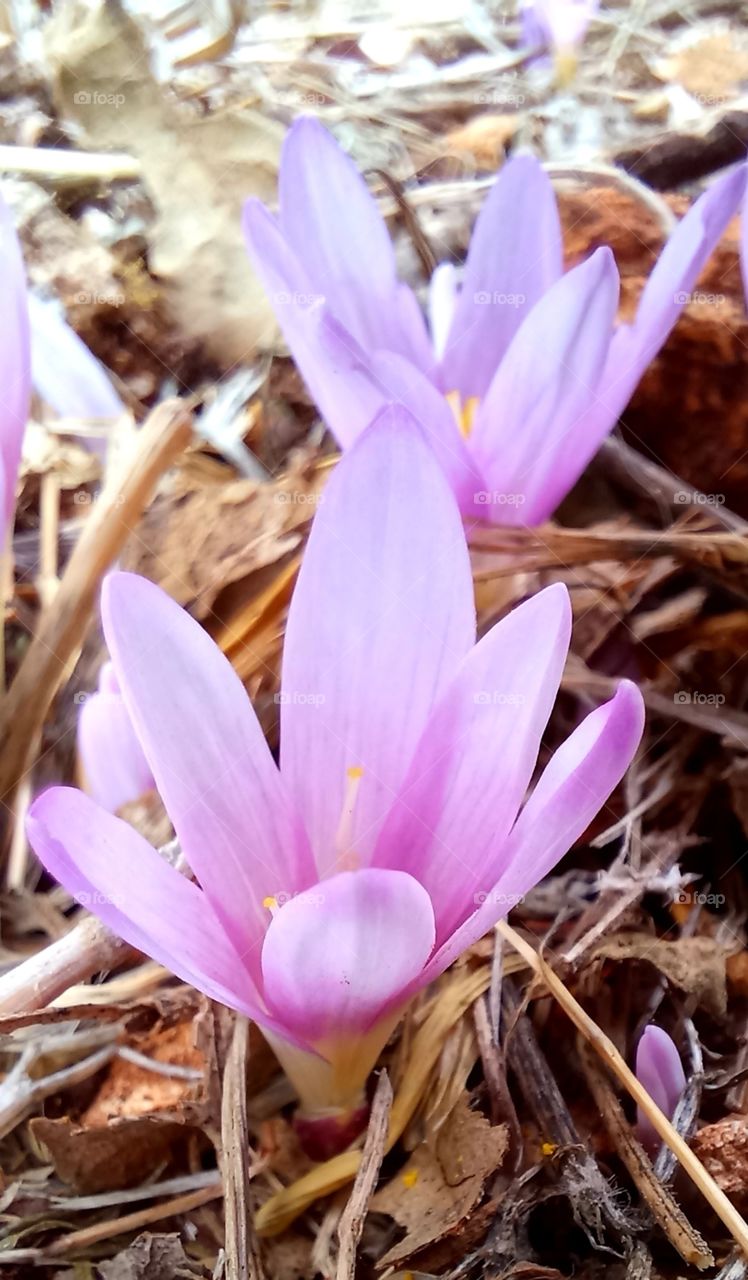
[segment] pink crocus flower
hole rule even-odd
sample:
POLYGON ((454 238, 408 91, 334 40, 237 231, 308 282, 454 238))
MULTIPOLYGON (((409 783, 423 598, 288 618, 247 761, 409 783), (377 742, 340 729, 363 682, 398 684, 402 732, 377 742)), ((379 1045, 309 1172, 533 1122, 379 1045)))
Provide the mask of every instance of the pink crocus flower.
MULTIPOLYGON (((670 1036, 661 1028, 650 1023, 645 1029, 637 1045, 635 1071, 637 1078, 663 1113, 671 1120, 685 1086, 686 1080, 679 1051, 670 1036)), ((637 1129, 641 1142, 650 1153, 655 1153, 661 1145, 661 1140, 643 1109, 638 1109, 637 1129)))
POLYGON ((561 225, 553 188, 541 165, 527 154, 511 159, 502 169, 479 214, 460 279, 452 262, 439 264, 432 277, 428 304, 430 332, 413 291, 398 279, 393 245, 376 203, 349 157, 317 120, 302 116, 292 126, 284 142, 279 179, 280 210, 277 219, 255 198, 245 206, 245 229, 251 259, 269 294, 286 341, 319 411, 343 449, 354 441, 384 403, 402 403, 418 418, 449 478, 464 513, 502 523, 532 525, 549 518, 617 421, 646 367, 668 337, 708 257, 738 205, 746 183, 744 166, 721 177, 692 207, 669 238, 646 285, 631 323, 616 323, 619 280, 611 250, 599 247, 588 259, 564 273, 561 225))
POLYGON ((459 512, 440 469, 414 420, 402 409, 388 409, 361 437, 333 474, 319 505, 290 609, 283 656, 279 768, 274 761, 239 678, 205 631, 155 585, 137 576, 116 572, 104 583, 102 624, 122 696, 197 884, 178 874, 132 828, 75 789, 55 788, 34 801, 28 821, 29 840, 48 871, 124 938, 211 997, 256 1019, 295 1084, 306 1116, 345 1119, 360 1111, 366 1078, 411 996, 434 979, 558 862, 587 826, 623 775, 643 732, 643 705, 636 686, 623 681, 612 700, 590 713, 554 754, 529 797, 525 798, 570 645, 571 615, 566 587, 553 585, 519 606, 476 643, 471 569, 459 512))
POLYGON ((83 773, 85 789, 99 805, 113 814, 127 804, 138 800, 156 785, 122 697, 112 663, 107 661, 101 668, 97 691, 86 696, 79 713, 77 730, 79 758, 83 773))
POLYGON ((25 270, 19 243, 9 210, 0 197, 0 286, 3 292, 0 307, 0 323, 3 337, 0 346, 0 544, 4 539, 15 508, 16 489, 23 437, 29 414, 30 392, 30 347, 25 270))

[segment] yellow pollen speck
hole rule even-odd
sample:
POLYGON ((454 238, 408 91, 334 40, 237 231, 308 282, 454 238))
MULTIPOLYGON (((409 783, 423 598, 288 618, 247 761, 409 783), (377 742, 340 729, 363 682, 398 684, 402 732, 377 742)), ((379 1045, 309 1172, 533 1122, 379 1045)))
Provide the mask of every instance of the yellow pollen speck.
POLYGON ((363 777, 364 771, 361 766, 351 766, 347 768, 346 772, 348 779, 354 781, 359 780, 363 777))
POLYGON ((418 1180, 418 1169, 412 1169, 402 1173, 402 1181, 405 1187, 409 1189, 415 1186, 418 1180))
POLYGON ((541 1149, 543 1156, 551 1156, 557 1151, 557 1144, 547 1141, 542 1143, 541 1149))
POLYGON ((273 896, 268 896, 263 899, 262 904, 264 908, 270 910, 277 909, 278 905, 277 899, 273 896))
POLYGON ((459 392, 454 390, 447 393, 445 397, 452 411, 457 426, 464 438, 468 438, 472 431, 480 397, 470 396, 463 402, 459 392))

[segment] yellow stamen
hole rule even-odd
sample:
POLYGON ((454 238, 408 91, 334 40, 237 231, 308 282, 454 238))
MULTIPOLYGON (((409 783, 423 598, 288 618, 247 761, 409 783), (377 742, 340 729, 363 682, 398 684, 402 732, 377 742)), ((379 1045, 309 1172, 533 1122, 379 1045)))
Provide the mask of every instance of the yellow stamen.
POLYGON ((468 438, 472 431, 480 397, 470 396, 463 402, 459 391, 454 390, 447 393, 445 397, 452 411, 457 426, 463 437, 468 438))
POLYGON ((406 1170, 402 1175, 402 1181, 406 1188, 411 1189, 417 1183, 419 1174, 417 1169, 406 1170))
POLYGON ((358 856, 352 847, 353 831, 353 818, 360 784, 364 774, 364 769, 358 765, 346 768, 346 785, 344 795, 342 812, 335 839, 336 858, 335 863, 335 871, 352 870, 358 869, 360 864, 358 856))
POLYGON ((266 896, 263 900, 262 904, 264 908, 270 911, 273 916, 279 908, 278 902, 276 896, 266 896))

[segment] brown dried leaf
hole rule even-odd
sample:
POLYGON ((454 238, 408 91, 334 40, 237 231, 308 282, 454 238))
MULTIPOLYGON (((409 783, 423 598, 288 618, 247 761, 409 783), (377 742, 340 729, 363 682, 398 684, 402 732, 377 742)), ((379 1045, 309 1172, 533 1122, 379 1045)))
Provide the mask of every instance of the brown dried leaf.
POLYGON ((748 1209, 748 1115, 733 1114, 700 1129, 691 1141, 692 1148, 719 1186, 735 1204, 736 1208, 744 1214, 748 1209))
POLYGON ((708 1011, 719 1016, 726 1011, 726 962, 730 949, 709 938, 701 937, 677 939, 672 941, 654 938, 646 934, 631 933, 618 935, 608 939, 599 945, 591 955, 618 961, 633 959, 647 961, 664 974, 673 985, 693 996, 708 1011))
POLYGON ((145 1231, 124 1250, 108 1261, 99 1262, 97 1268, 103 1280, 185 1280, 206 1277, 210 1274, 203 1266, 186 1255, 177 1233, 155 1235, 145 1231))
POLYGON ((733 30, 704 35, 689 43, 658 63, 655 71, 664 81, 676 81, 704 106, 708 107, 737 96, 748 79, 748 49, 733 30))
POLYGON ((406 1236, 378 1262, 381 1267, 403 1263, 425 1247, 442 1240, 460 1226, 477 1205, 487 1179, 502 1163, 508 1147, 508 1130, 506 1125, 492 1126, 484 1116, 470 1109, 467 1095, 463 1095, 439 1135, 435 1150, 423 1143, 416 1149, 405 1168, 372 1198, 369 1210, 387 1213, 406 1229, 406 1236))

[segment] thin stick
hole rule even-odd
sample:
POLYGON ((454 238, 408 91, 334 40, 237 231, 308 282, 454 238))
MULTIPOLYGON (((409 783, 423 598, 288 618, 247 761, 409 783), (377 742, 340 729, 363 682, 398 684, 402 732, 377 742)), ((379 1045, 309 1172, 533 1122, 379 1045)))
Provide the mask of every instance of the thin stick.
POLYGON ((507 922, 500 922, 496 927, 522 957, 535 974, 540 977, 582 1035, 586 1038, 646 1114, 659 1136, 675 1154, 685 1171, 702 1193, 709 1204, 743 1251, 748 1257, 748 1225, 691 1149, 681 1137, 632 1072, 611 1040, 585 1011, 542 957, 507 922))
POLYGON ((4 701, 0 718, 0 740, 4 743, 0 759, 0 800, 9 801, 29 763, 30 750, 74 651, 83 640, 102 577, 113 562, 148 501, 159 476, 188 443, 191 435, 190 417, 180 402, 172 400, 157 407, 139 432, 131 464, 123 482, 108 484, 99 498, 67 566, 52 606, 41 617, 39 628, 4 701))
POLYGON ((262 1280, 264 1274, 250 1210, 250 1153, 247 1117, 247 1065, 249 1049, 249 1025, 246 1018, 237 1014, 232 1040, 224 1070, 221 1115, 222 1145, 221 1165, 225 1190, 225 1247, 227 1280, 262 1280))
POLYGON ((393 1097, 392 1088, 387 1073, 384 1069, 380 1074, 372 1104, 367 1133, 360 1164, 347 1204, 341 1216, 338 1231, 340 1247, 337 1271, 337 1280, 355 1280, 356 1268, 356 1255, 363 1231, 367 1211, 379 1174, 386 1147, 388 1127, 393 1097))
POLYGON ((0 1014, 31 1011, 44 1007, 74 984, 85 980, 98 971, 116 967, 132 954, 132 949, 93 917, 87 917, 62 937, 16 967, 0 979, 0 1014))
POLYGON ((45 148, 2 145, 0 149, 0 172, 17 174, 55 182, 76 184, 83 180, 97 180, 107 183, 119 179, 133 179, 140 176, 140 165, 134 158, 123 153, 91 153, 58 148, 45 148))
POLYGON ((186 1213, 222 1196, 223 1188, 219 1179, 208 1186, 145 1209, 63 1235, 47 1248, 40 1256, 55 1257, 79 1249, 87 1248, 100 1241, 138 1230, 154 1222, 186 1213))

